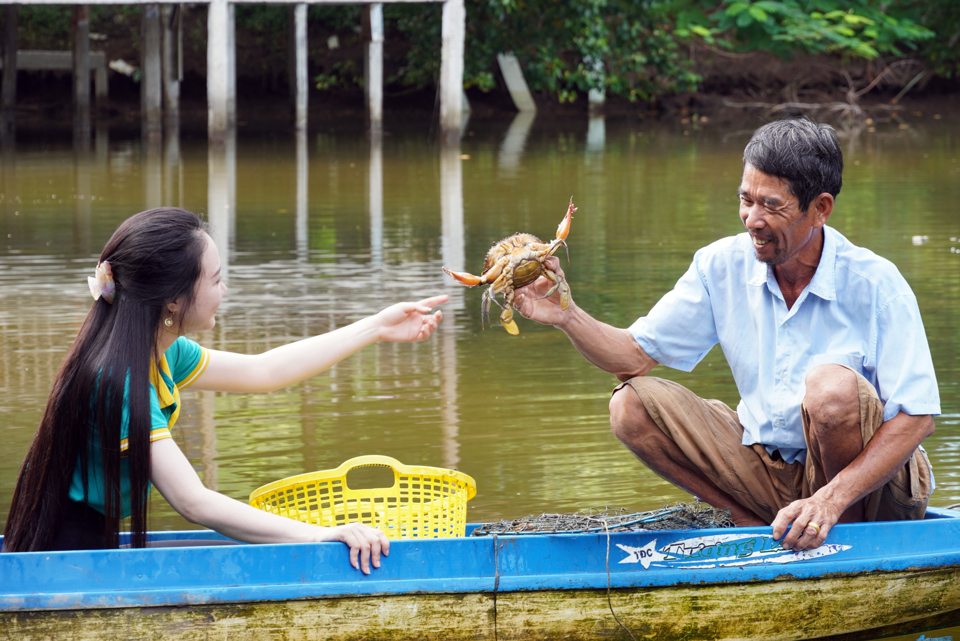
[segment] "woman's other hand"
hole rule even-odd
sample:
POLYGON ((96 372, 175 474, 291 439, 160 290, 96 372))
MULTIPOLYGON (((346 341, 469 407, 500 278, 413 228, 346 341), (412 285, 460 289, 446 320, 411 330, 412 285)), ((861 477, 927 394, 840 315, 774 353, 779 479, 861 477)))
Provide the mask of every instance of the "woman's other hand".
POLYGON ((436 329, 442 318, 442 312, 438 310, 434 314, 430 313, 434 306, 444 303, 449 299, 449 295, 441 295, 421 300, 415 303, 409 302, 403 302, 390 306, 374 316, 379 325, 379 339, 391 342, 400 342, 421 341, 427 339, 436 329))

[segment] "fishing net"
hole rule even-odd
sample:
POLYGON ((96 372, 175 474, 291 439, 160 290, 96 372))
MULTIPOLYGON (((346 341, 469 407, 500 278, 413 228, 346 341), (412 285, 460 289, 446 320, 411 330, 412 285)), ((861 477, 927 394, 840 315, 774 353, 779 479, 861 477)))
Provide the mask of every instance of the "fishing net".
POLYGON ((655 511, 637 512, 629 509, 604 506, 590 508, 573 513, 532 515, 517 519, 482 524, 472 532, 471 536, 483 536, 497 534, 537 534, 668 530, 722 528, 735 527, 730 509, 718 509, 697 501, 690 503, 676 503, 655 511))

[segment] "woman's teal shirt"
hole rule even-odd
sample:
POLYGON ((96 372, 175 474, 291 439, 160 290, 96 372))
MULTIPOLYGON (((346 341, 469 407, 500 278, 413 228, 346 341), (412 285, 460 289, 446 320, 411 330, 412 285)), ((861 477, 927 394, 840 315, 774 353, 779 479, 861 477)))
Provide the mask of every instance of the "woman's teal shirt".
MULTIPOLYGON (((150 442, 171 437, 171 429, 179 416, 180 408, 179 390, 186 388, 203 372, 209 361, 209 352, 195 342, 181 336, 170 346, 161 359, 158 367, 152 363, 150 373, 151 385, 150 396, 151 423, 150 442)), ((88 462, 88 493, 85 499, 79 461, 74 471, 69 494, 71 500, 84 503, 104 514, 104 489, 101 458, 99 454, 99 437, 95 429, 92 433, 92 440, 88 462)), ((127 455, 129 423, 128 402, 128 391, 124 390, 121 430, 121 464, 120 476, 122 503, 122 515, 125 519, 131 513, 129 464, 127 455)))

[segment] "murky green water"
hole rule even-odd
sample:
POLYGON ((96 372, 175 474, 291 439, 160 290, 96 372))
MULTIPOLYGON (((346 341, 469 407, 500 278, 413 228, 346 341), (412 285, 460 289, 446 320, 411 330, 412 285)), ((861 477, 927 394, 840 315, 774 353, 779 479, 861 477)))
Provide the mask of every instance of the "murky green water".
MULTIPOLYGON (((195 338, 208 347, 253 353, 350 322, 398 300, 445 292, 452 296, 441 331, 424 345, 375 345, 306 383, 269 395, 238 395, 186 392, 177 438, 208 485, 240 500, 264 483, 302 472, 331 468, 358 454, 387 454, 407 463, 456 467, 477 479, 478 491, 467 518, 480 521, 605 505, 647 510, 690 497, 646 470, 608 432, 607 399, 616 379, 589 366, 558 331, 520 319, 520 336, 512 337, 498 327, 480 331, 480 291, 461 288, 441 273, 441 265, 478 273, 489 244, 518 230, 550 238, 572 195, 579 208, 569 238, 571 263, 566 270, 577 304, 608 323, 624 327, 644 312, 680 277, 697 247, 740 230, 736 201, 741 151, 754 127, 681 130, 665 124, 602 122, 558 127, 539 122, 526 131, 523 122, 473 125, 458 152, 441 153, 426 129, 393 133, 379 149, 361 137, 321 134, 242 138, 223 152, 208 152, 205 142, 145 148, 139 142, 98 140, 89 150, 75 150, 69 142, 20 143, 2 156, 0 263, 0 513, 6 514, 20 461, 32 438, 57 367, 91 303, 85 282, 107 237, 124 218, 151 205, 170 204, 208 213, 222 249, 229 290, 214 330, 195 338)), ((960 129, 914 127, 844 137, 847 165, 844 188, 830 223, 851 239, 896 262, 918 296, 939 379, 943 414, 927 444, 939 484, 932 505, 960 502, 960 214, 960 129)), ((715 349, 691 375, 657 368, 655 372, 734 405, 738 394, 721 352, 715 349)), ((151 509, 153 529, 189 528, 155 493, 151 509)))

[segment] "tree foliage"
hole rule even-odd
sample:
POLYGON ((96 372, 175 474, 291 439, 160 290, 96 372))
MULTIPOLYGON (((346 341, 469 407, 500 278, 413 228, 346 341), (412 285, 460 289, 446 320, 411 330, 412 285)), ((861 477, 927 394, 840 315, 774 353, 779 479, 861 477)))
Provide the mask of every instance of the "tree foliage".
MULTIPOLYGON (((594 88, 629 101, 653 101, 672 92, 697 89, 699 81, 690 51, 698 45, 733 52, 765 51, 786 58, 802 54, 830 55, 842 60, 865 59, 889 63, 904 56, 922 60, 930 71, 948 79, 960 75, 960 2, 943 0, 466 0, 467 32, 464 86, 487 91, 497 86, 497 53, 513 52, 521 62, 529 86, 562 102, 573 102, 594 88)), ((442 7, 437 3, 397 3, 384 5, 387 48, 390 53, 388 84, 417 88, 436 86, 439 75, 442 7)), ((237 27, 254 34, 254 66, 269 67, 274 76, 285 74, 288 8, 265 5, 237 5, 237 27)), ((21 43, 30 48, 70 48, 70 6, 23 6, 20 13, 21 43)), ((360 40, 360 6, 311 5, 309 12, 310 32, 339 33, 342 41, 360 40)), ((332 90, 362 83, 362 60, 341 59, 323 64, 316 86, 332 90)), ((90 23, 137 30, 138 7, 98 6, 93 8, 90 23)))

